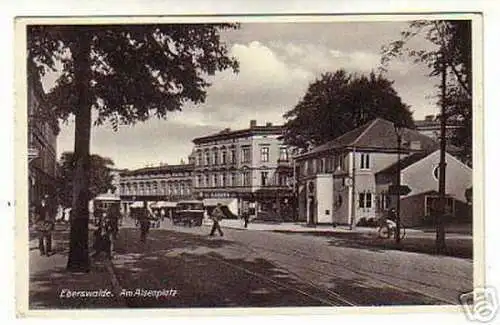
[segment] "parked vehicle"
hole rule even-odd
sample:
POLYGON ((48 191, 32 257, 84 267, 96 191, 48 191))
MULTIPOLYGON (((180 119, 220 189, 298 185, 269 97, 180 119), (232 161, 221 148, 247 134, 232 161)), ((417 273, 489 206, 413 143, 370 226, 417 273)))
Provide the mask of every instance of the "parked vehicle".
POLYGON ((94 220, 93 220, 96 225, 100 222, 103 217, 107 216, 109 217, 112 213, 114 218, 115 216, 118 220, 121 219, 120 208, 121 201, 120 198, 107 195, 101 195, 93 199, 93 212, 94 220))
POLYGON ((175 211, 173 215, 173 220, 172 220, 174 224, 182 224, 186 226, 201 226, 204 218, 205 210, 204 205, 202 201, 196 201, 181 201, 177 203, 175 211))

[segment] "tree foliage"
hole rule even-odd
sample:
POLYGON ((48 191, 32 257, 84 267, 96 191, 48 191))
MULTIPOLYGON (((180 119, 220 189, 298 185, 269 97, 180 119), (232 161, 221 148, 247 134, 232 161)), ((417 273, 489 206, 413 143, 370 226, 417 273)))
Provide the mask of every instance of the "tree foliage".
POLYGON ((298 150, 303 151, 327 142, 375 118, 380 117, 394 122, 398 122, 407 127, 414 127, 412 116, 408 105, 404 104, 393 87, 393 83, 379 74, 371 73, 367 76, 363 75, 349 74, 342 69, 332 73, 330 72, 322 74, 320 78, 310 84, 306 93, 296 106, 284 115, 286 121, 285 126, 284 141, 298 150))
POLYGON ((90 77, 88 89, 91 104, 98 114, 96 124, 109 120, 115 128, 120 124, 132 124, 138 121, 144 121, 153 116, 165 118, 168 111, 180 110, 183 104, 190 101, 196 104, 204 102, 207 89, 210 85, 206 77, 228 68, 238 71, 238 62, 229 56, 226 46, 220 39, 219 30, 238 28, 233 24, 177 24, 159 25, 112 25, 76 26, 72 25, 28 26, 28 57, 35 62, 41 75, 62 65, 61 74, 49 97, 59 117, 64 120, 79 110, 80 99, 78 85, 75 75, 76 65, 80 63, 75 57, 82 51, 82 40, 86 37, 89 41, 89 63, 90 77))
MULTIPOLYGON (((90 158, 90 172, 89 191, 91 199, 100 194, 105 193, 109 190, 114 191, 116 189, 112 182, 113 182, 113 177, 111 173, 111 169, 114 163, 110 158, 100 156, 94 153, 90 158)), ((59 173, 58 178, 58 184, 57 195, 59 203, 64 207, 72 207, 73 180, 76 169, 76 160, 73 152, 64 152, 61 157, 58 163, 58 169, 59 173)))
MULTIPOLYGON (((392 59, 405 55, 413 59, 416 64, 424 63, 429 69, 429 76, 438 76, 442 71, 443 63, 447 68, 447 77, 445 104, 445 111, 446 117, 450 124, 458 125, 460 127, 450 132, 447 137, 452 144, 462 148, 461 159, 468 164, 472 165, 472 33, 470 20, 452 20, 444 21, 412 21, 407 28, 401 32, 401 38, 382 47, 382 54, 381 67, 383 71, 387 70, 392 59), (413 49, 410 41, 417 36, 422 36, 428 41, 430 46, 422 49, 413 49)), ((439 98, 437 103, 441 105, 443 98, 439 98)))
POLYGON ((72 271, 90 271, 90 263, 88 252, 88 202, 91 198, 90 187, 90 142, 92 110, 97 113, 95 123, 100 125, 109 120, 114 130, 121 124, 132 124, 152 117, 165 118, 169 111, 180 110, 187 101, 197 104, 205 101, 207 88, 211 85, 207 80, 215 72, 228 69, 238 72, 238 61, 228 56, 228 51, 219 34, 221 30, 237 28, 236 24, 154 24, 132 25, 117 25, 32 25, 27 27, 27 42, 28 60, 36 65, 37 74, 41 76, 50 70, 60 69, 60 76, 47 97, 54 108, 54 114, 64 121, 73 114, 75 118, 74 176, 72 190, 72 213, 70 236, 70 248, 67 268, 72 271))

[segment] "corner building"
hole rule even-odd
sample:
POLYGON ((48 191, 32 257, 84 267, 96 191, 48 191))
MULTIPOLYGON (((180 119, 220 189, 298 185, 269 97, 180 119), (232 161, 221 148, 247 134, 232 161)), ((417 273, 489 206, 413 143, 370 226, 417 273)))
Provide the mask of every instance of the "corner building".
POLYGON ((275 126, 270 123, 259 126, 255 120, 251 120, 249 128, 238 130, 224 129, 218 133, 193 139, 194 147, 192 155, 194 163, 194 184, 193 193, 198 199, 217 201, 233 208, 233 213, 239 215, 245 210, 255 217, 265 219, 293 219, 292 189, 293 171, 288 147, 284 145, 281 139, 283 126, 275 126))
POLYGON ((147 167, 134 170, 124 170, 119 172, 119 195, 122 202, 122 209, 127 215, 130 211, 130 207, 135 201, 148 202, 168 201, 174 207, 176 201, 183 200, 192 199, 192 180, 193 164, 182 164, 180 165, 164 165, 153 167, 147 167))
POLYGON ((28 184, 29 192, 28 196, 30 205, 37 205, 44 196, 47 195, 52 198, 56 196, 57 180, 57 138, 59 131, 59 127, 57 119, 51 110, 40 80, 37 76, 37 72, 35 67, 32 63, 28 63, 27 96, 28 130, 27 128, 28 142, 28 184))

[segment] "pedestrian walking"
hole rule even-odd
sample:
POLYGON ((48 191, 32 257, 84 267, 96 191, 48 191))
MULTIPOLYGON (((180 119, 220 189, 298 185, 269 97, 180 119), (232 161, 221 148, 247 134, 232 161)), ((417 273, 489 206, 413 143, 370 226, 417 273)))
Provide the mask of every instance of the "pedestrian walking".
POLYGON ((161 219, 160 218, 160 214, 159 210, 154 209, 153 216, 155 227, 158 228, 160 227, 160 223, 161 219))
POLYGON ((219 223, 222 219, 223 217, 222 204, 220 203, 219 202, 212 212, 211 217, 213 221, 213 225, 210 233, 209 236, 213 236, 216 230, 219 232, 220 236, 224 236, 219 223))
POLYGON ((48 195, 45 195, 38 206, 36 216, 35 225, 35 229, 38 233, 39 245, 40 254, 43 256, 48 256, 52 255, 52 232, 54 229, 54 212, 50 205, 48 195))
POLYGON ((120 210, 118 205, 112 205, 109 209, 109 217, 111 228, 112 236, 115 241, 116 241, 119 230, 119 220, 121 216, 120 210))
POLYGON ((97 228, 94 232, 94 246, 95 252, 91 257, 98 257, 100 253, 104 253, 107 258, 110 259, 112 258, 113 244, 113 226, 111 218, 105 212, 102 217, 97 224, 97 228))
POLYGON ((160 218, 162 222, 164 221, 166 214, 165 209, 163 208, 161 209, 160 210, 160 218))
POLYGON ((248 228, 249 217, 249 213, 250 212, 246 211, 243 214, 244 224, 244 228, 248 228))
POLYGON ((140 241, 144 243, 145 242, 146 242, 148 231, 149 233, 150 227, 150 222, 148 214, 148 211, 145 209, 141 209, 138 216, 139 217, 140 235, 140 241))
POLYGON ((247 228, 250 216, 249 210, 247 205, 246 204, 243 208, 242 216, 244 221, 244 228, 247 228))

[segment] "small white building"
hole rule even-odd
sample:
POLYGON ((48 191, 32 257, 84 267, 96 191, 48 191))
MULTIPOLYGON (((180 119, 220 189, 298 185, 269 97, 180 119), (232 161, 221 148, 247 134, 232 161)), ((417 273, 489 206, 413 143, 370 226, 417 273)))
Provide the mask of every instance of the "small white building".
MULTIPOLYGON (((297 195, 300 219, 311 224, 321 223, 355 225, 362 219, 378 218, 389 210, 396 199, 388 193, 388 186, 395 183, 396 172, 393 167, 397 165, 398 155, 397 137, 393 123, 383 119, 377 118, 333 140, 296 157, 295 171, 297 182, 297 195)), ((436 157, 439 158, 438 143, 433 139, 415 130, 404 128, 402 134, 402 144, 399 150, 401 160, 407 164, 402 175, 402 183, 414 188, 403 200, 408 200, 408 206, 403 204, 402 212, 408 215, 408 225, 418 224, 425 216, 425 209, 417 207, 412 210, 409 198, 426 192, 431 198, 438 189, 437 180, 433 175, 436 163, 436 157)), ((448 161, 446 182, 448 195, 465 202, 465 188, 472 186, 472 174, 469 168, 448 154, 448 161)), ((433 200, 424 198, 417 201, 428 200, 433 200)))
MULTIPOLYGON (((401 196, 401 220, 404 225, 409 226, 419 225, 426 222, 432 223, 433 211, 436 207, 438 197, 440 150, 429 153, 416 154, 407 158, 402 160, 400 164, 401 170, 401 184, 408 186, 411 190, 407 195, 401 196)), ((450 218, 449 221, 466 222, 470 222, 472 217, 471 208, 467 201, 465 193, 467 189, 473 187, 472 178, 472 169, 461 162, 451 154, 446 153, 445 158, 446 164, 445 185, 447 200, 447 214, 450 218)), ((397 163, 376 174, 377 192, 387 191, 388 187, 396 183, 397 167, 397 163)), ((395 207, 396 202, 392 201, 388 203, 388 207, 395 207)))

